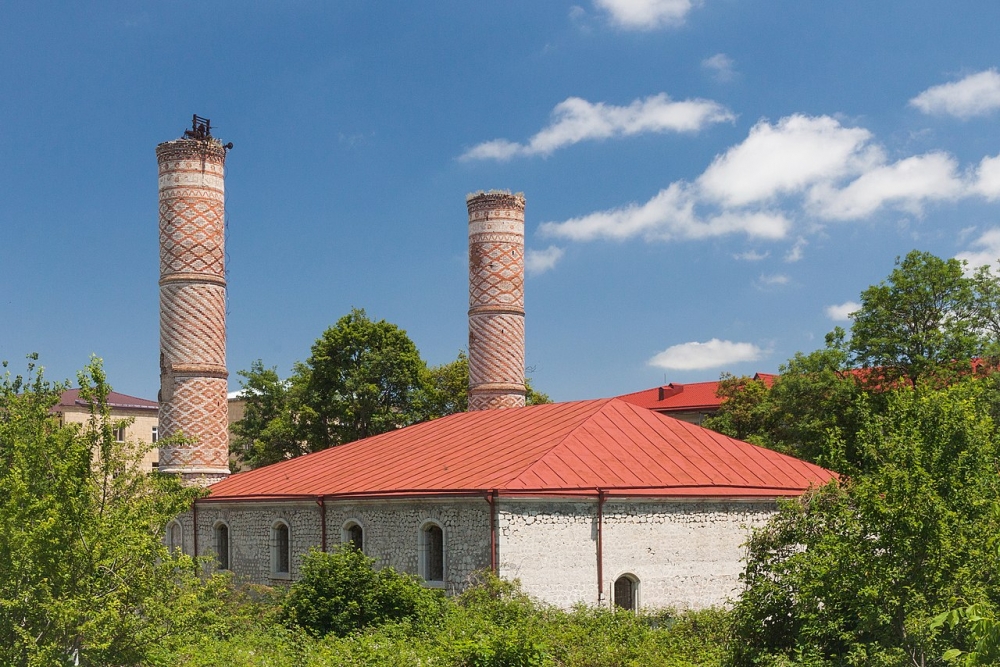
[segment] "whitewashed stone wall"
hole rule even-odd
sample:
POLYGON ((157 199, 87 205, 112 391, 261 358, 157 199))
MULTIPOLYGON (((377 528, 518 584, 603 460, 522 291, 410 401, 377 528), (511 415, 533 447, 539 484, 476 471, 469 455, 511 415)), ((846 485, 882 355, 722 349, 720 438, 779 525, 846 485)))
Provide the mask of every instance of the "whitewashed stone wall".
POLYGON ((596 501, 570 502, 529 500, 511 501, 501 499, 499 503, 498 519, 499 575, 507 579, 520 579, 525 591, 546 602, 566 608, 578 602, 597 605, 597 575, 596 542, 597 536, 596 501))
MULTIPOLYGON (((751 528, 763 525, 776 509, 772 501, 636 501, 614 499, 605 502, 603 533, 603 576, 602 605, 611 603, 614 581, 625 573, 638 579, 638 603, 645 607, 701 608, 723 604, 737 596, 744 549, 751 528)), ((506 578, 520 578, 527 592, 547 602, 566 608, 580 602, 591 605, 598 604, 597 575, 597 499, 585 502, 524 500, 500 502, 499 523, 500 575, 506 578)))

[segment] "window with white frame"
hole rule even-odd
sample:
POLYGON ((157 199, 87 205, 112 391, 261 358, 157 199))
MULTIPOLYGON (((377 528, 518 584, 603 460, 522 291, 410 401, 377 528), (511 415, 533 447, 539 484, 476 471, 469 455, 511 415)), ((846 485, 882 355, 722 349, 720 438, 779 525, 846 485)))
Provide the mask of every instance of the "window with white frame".
POLYGON ((230 531, 228 525, 223 522, 218 522, 214 528, 215 548, 219 570, 227 570, 231 569, 230 558, 231 553, 230 548, 230 531))
POLYGON ((445 567, 444 532, 442 527, 434 521, 428 521, 422 525, 419 534, 419 553, 420 575, 427 582, 431 584, 443 584, 445 567))
POLYGON ((290 574, 290 568, 291 556, 290 549, 291 545, 290 534, 290 529, 287 523, 279 519, 272 525, 271 538, 272 556, 271 560, 272 566, 272 576, 279 578, 287 578, 290 574))
POLYGON ((151 426, 151 444, 154 444, 158 442, 158 426, 151 426))
POLYGON ((119 426, 114 428, 114 433, 115 441, 120 443, 125 442, 125 426, 119 426))

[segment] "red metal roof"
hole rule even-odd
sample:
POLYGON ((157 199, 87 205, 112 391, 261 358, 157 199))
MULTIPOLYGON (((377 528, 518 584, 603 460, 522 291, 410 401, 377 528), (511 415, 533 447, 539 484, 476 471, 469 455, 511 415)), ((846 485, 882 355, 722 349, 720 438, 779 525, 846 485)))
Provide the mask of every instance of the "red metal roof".
POLYGON ((811 486, 824 484, 835 474, 814 465, 695 426, 616 398, 525 407, 519 409, 460 413, 239 474, 212 485, 209 500, 326 496, 438 495, 498 491, 503 494, 593 494, 599 489, 611 495, 770 497, 798 495, 811 486))
MULTIPOLYGON (((680 412, 702 410, 717 410, 723 400, 716 395, 720 381, 693 383, 673 383, 616 397, 622 400, 649 409, 668 412, 680 412)), ((779 376, 775 374, 757 373, 753 376, 753 380, 760 380, 770 387, 779 376)))
MULTIPOLYGON (((109 407, 125 409, 158 410, 158 405, 156 402, 111 391, 108 395, 107 400, 109 407)), ((90 403, 80 398, 79 395, 80 389, 70 389, 65 391, 61 394, 59 403, 53 408, 57 410, 61 407, 89 407, 90 403)))

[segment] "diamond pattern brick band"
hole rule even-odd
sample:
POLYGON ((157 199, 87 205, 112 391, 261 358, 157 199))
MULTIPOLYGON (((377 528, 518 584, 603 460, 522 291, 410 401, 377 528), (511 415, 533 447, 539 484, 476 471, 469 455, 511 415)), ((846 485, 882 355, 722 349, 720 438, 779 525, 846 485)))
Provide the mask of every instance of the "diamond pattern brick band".
POLYGON ((226 151, 216 139, 181 139, 160 144, 156 150, 159 169, 160 311, 160 370, 161 376, 159 430, 162 437, 181 435, 189 442, 183 444, 160 447, 159 471, 177 473, 188 483, 210 484, 229 475, 228 412, 227 401, 224 173, 226 151))
POLYGON ((467 200, 469 216, 469 410, 516 408, 524 406, 524 211, 525 201, 523 195, 503 192, 490 192, 471 195, 467 200))

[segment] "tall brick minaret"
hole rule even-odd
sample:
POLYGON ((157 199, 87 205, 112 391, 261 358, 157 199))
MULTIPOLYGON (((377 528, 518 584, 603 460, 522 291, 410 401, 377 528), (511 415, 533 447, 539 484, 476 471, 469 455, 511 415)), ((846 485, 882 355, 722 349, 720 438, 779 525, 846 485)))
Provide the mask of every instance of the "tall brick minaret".
POLYGON ((491 190, 467 196, 469 219, 469 377, 468 406, 469 411, 521 407, 525 406, 524 281, 524 195, 491 190))
POLYGON ((159 426, 161 438, 182 433, 189 444, 159 448, 159 471, 179 474, 186 483, 208 485, 229 476, 227 398, 224 173, 224 165, 228 148, 212 136, 210 122, 195 115, 192 126, 181 139, 160 143, 156 149, 159 171, 160 316, 160 369, 159 426))

